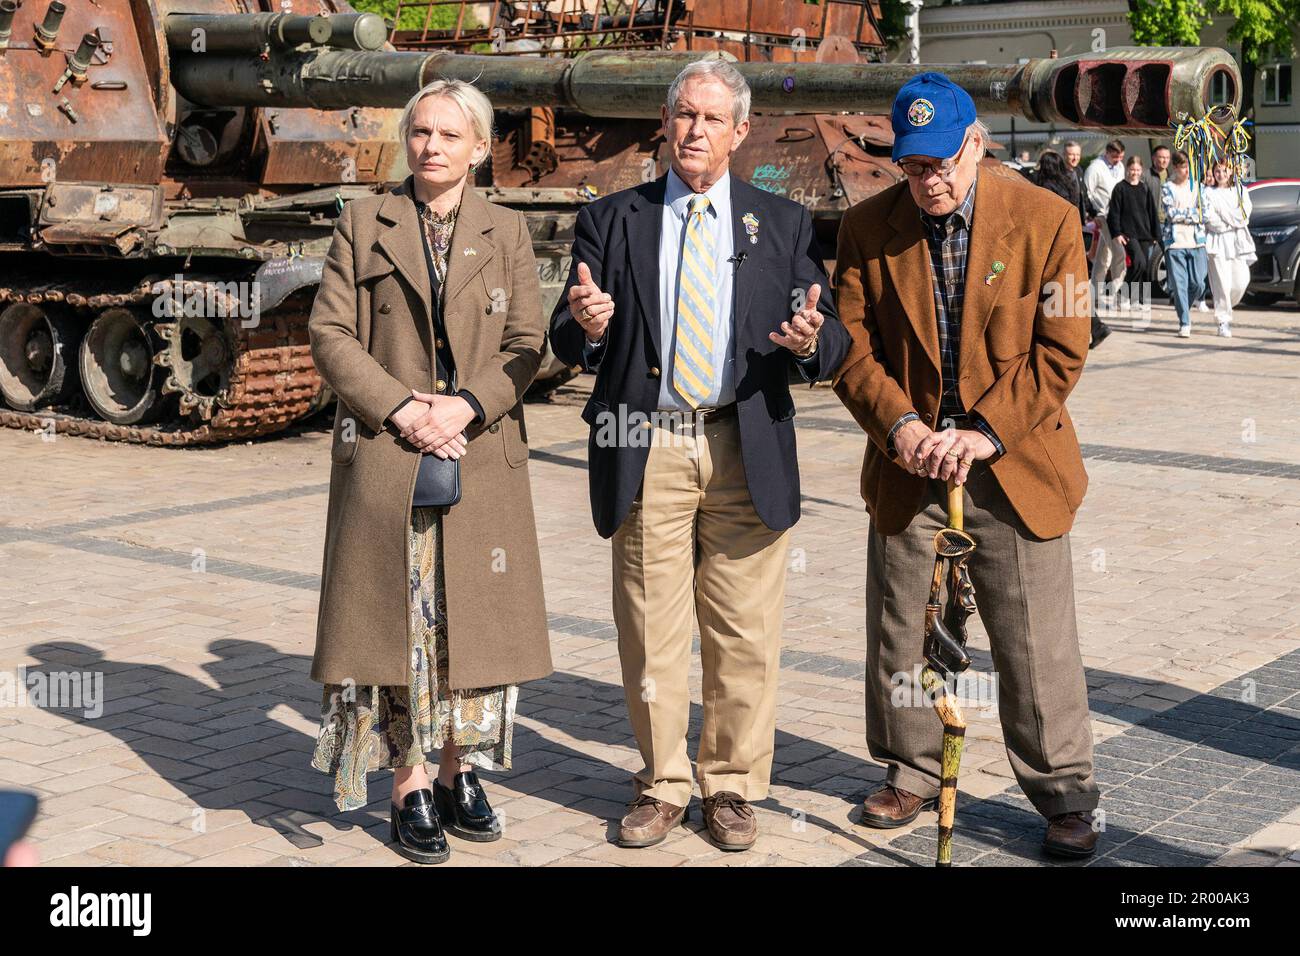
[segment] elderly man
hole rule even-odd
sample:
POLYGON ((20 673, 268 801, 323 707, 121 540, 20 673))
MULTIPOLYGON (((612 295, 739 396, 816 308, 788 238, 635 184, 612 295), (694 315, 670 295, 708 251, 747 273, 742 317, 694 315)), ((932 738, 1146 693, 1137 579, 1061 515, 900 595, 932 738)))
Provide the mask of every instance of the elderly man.
POLYGON ((1099 797, 1093 774, 1088 702, 1076 628, 1068 532, 1088 482, 1065 400, 1080 375, 1088 349, 1087 276, 1076 207, 1050 192, 980 163, 988 137, 968 94, 940 73, 921 73, 901 88, 893 106, 894 156, 907 179, 850 209, 841 226, 836 272, 839 307, 854 344, 835 378, 835 390, 869 437, 860 486, 871 519, 867 576, 867 737, 871 755, 888 766, 886 785, 864 801, 862 822, 882 829, 904 826, 933 804, 940 785, 941 727, 929 707, 891 706, 891 693, 923 660, 924 623, 936 531, 946 525, 946 481, 962 485, 966 528, 978 543, 969 565, 998 680, 999 714, 1012 770, 1031 803, 1049 820, 1045 848, 1057 854, 1084 856, 1093 852, 1097 838, 1091 819, 1099 797))
POLYGON ((730 158, 748 132, 749 89, 740 73, 723 60, 709 59, 687 65, 671 86, 662 115, 671 167, 664 177, 584 206, 576 219, 572 274, 551 321, 552 346, 562 359, 598 372, 583 418, 589 425, 590 497, 597 531, 613 540, 613 607, 631 724, 645 765, 634 779, 636 796, 620 826, 618 843, 632 848, 654 845, 684 818, 693 787, 687 741, 692 610, 699 624, 703 673, 703 720, 696 766, 709 836, 724 850, 746 850, 758 836, 751 802, 767 796, 772 759, 788 532, 801 507, 789 378, 828 379, 844 357, 849 338, 835 314, 808 210, 753 187, 728 174, 730 158))

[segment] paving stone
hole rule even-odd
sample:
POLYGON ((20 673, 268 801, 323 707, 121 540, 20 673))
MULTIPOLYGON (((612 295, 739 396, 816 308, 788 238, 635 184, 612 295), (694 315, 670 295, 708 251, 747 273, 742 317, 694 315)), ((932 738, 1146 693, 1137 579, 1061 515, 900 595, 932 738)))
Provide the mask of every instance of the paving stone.
MULTIPOLYGON (((329 777, 308 767, 319 710, 319 686, 308 680, 327 496, 329 423, 325 415, 274 440, 188 452, 60 438, 46 444, 0 429, 6 476, 0 507, 0 670, 87 670, 104 674, 104 712, 0 708, 0 779, 42 794, 42 814, 32 834, 47 860, 66 865, 411 865, 387 847, 387 773, 370 777, 375 799, 366 810, 337 814, 329 777), (204 573, 189 571, 196 545, 208 554, 204 573)), ((1106 825, 1097 859, 1061 864, 1041 852, 1044 822, 1015 787, 995 715, 972 707, 955 840, 959 863, 980 866, 1296 865, 1300 857, 1300 573, 1276 562, 1294 537, 1300 476, 1297 307, 1239 311, 1230 343, 1199 334, 1176 341, 1168 308, 1157 304, 1150 328, 1114 336, 1090 361, 1070 403, 1092 482, 1071 534, 1078 612, 1106 825), (1247 418, 1257 441, 1241 441, 1247 418), (1182 398, 1213 393, 1211 404, 1182 398)), ((855 823, 858 801, 884 778, 866 754, 863 704, 866 518, 857 489, 864 435, 828 388, 796 390, 804 515, 790 535, 806 566, 788 577, 773 795, 758 806, 762 840, 751 854, 723 854, 702 837, 698 795, 692 800, 692 823, 651 851, 627 851, 610 843, 640 762, 626 717, 609 592, 609 546, 589 526, 582 409, 591 381, 582 376, 528 411, 530 465, 557 673, 522 688, 512 772, 481 775, 510 835, 496 844, 455 843, 451 866, 733 866, 774 865, 931 866, 935 815, 896 832, 875 831, 855 823)), ((697 752, 701 716, 698 643, 691 663, 690 753, 697 752)), ((984 629, 971 621, 976 670, 992 669, 984 629)))

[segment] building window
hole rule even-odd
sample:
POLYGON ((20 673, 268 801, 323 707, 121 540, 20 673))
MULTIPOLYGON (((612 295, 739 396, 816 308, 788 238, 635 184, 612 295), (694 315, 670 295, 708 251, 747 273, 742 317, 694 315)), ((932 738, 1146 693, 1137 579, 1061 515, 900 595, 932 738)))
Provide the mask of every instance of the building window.
POLYGON ((1263 91, 1262 103, 1267 106, 1280 105, 1290 105, 1292 101, 1291 85, 1292 67, 1290 63, 1281 63, 1264 67, 1261 72, 1263 91))
POLYGON ((1229 87, 1229 77, 1226 72, 1220 71, 1214 74, 1212 78, 1210 92, 1210 98, 1211 104, 1220 104, 1230 102, 1229 87))

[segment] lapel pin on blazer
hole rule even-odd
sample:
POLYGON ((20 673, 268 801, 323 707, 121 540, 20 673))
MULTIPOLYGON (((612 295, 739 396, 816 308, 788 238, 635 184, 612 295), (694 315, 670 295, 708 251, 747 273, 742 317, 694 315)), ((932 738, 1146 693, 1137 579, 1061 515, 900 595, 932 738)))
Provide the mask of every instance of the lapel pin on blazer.
POLYGON ((477 256, 477 250, 472 247, 466 247, 463 251, 463 256, 477 256))
POLYGON ((757 244, 758 240, 757 235, 759 227, 759 219, 751 212, 746 212, 742 218, 742 222, 749 237, 750 244, 757 244))
POLYGON ((985 278, 986 285, 991 285, 994 279, 1000 276, 1005 270, 1005 264, 1000 260, 995 260, 992 264, 991 271, 985 278))

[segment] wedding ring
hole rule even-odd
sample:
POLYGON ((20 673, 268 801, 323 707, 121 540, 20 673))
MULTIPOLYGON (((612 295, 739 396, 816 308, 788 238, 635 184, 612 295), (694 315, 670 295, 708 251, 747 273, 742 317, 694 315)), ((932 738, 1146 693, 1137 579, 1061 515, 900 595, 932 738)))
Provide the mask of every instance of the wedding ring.
POLYGON ((945 457, 952 458, 959 458, 959 453, 953 451, 949 451, 945 457))
POLYGON ((964 458, 960 459, 960 465, 961 465, 969 468, 973 463, 973 459, 969 458, 964 458))

